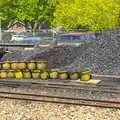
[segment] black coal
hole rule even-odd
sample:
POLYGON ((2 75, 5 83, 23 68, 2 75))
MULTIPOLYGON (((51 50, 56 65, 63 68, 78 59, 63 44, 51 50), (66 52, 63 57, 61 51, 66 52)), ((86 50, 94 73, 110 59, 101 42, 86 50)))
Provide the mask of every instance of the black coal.
POLYGON ((81 47, 69 46, 64 46, 54 47, 54 48, 42 53, 38 54, 35 54, 37 55, 33 58, 31 59, 38 60, 40 59, 47 60, 49 65, 48 66, 49 69, 53 68, 57 68, 64 67, 64 66, 72 64, 77 58, 79 56, 83 53, 82 52, 88 48, 88 45, 82 45, 81 47))
POLYGON ((33 51, 33 50, 28 51, 24 51, 20 52, 19 50, 19 52, 15 52, 9 53, 4 54, 1 60, 1 61, 10 60, 32 60, 32 58, 35 58, 33 57, 37 55, 35 54, 39 54, 48 50, 50 49, 48 48, 37 48, 37 49, 33 51))
POLYGON ((92 44, 91 44, 87 50, 83 52, 81 56, 78 56, 77 60, 73 62, 70 66, 66 66, 66 68, 73 69, 90 68, 91 68, 93 73, 103 74, 114 75, 120 75, 120 29, 110 29, 110 30, 103 32, 101 38, 97 41, 96 41, 92 44))
POLYGON ((111 29, 102 33, 102 35, 99 39, 99 40, 94 41, 91 43, 82 45, 77 47, 73 46, 60 46, 52 48, 46 49, 48 48, 44 49, 38 48, 37 50, 28 52, 21 52, 23 53, 17 52, 10 54, 8 53, 3 56, 2 60, 24 59, 27 60, 47 60, 49 65, 47 66, 51 69, 52 68, 62 68, 76 70, 76 69, 80 70, 82 69, 89 68, 91 69, 93 73, 101 74, 116 75, 120 75, 120 29, 111 29))

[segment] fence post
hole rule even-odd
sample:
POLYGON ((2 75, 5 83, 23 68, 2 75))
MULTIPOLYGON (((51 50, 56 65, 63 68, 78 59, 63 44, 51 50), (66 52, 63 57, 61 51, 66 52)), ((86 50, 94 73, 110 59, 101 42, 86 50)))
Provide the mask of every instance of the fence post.
POLYGON ((2 34, 1 23, 1 17, 0 19, 0 42, 2 39, 2 34))

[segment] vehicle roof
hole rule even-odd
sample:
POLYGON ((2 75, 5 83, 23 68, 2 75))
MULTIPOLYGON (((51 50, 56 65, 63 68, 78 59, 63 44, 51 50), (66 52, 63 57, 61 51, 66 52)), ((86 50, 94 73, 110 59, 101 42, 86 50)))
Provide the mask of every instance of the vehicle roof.
POLYGON ((24 35, 12 35, 15 36, 26 36, 24 35))
POLYGON ((67 36, 71 35, 76 36, 80 36, 86 34, 94 34, 92 33, 70 33, 66 34, 61 34, 58 36, 67 36))

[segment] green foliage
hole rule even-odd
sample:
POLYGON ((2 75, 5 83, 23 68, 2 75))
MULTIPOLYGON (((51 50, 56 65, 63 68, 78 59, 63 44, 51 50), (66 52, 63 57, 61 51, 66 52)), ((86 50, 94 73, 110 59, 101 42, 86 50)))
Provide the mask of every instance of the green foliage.
POLYGON ((38 23, 42 23, 43 21, 47 21, 48 23, 52 23, 52 25, 59 24, 61 24, 64 28, 68 29, 87 28, 85 29, 96 30, 101 30, 109 28, 118 27, 120 26, 120 0, 0 0, 0 18, 5 21, 6 19, 7 21, 14 20, 19 20, 28 21, 32 24, 36 21, 38 21, 38 23))
POLYGON ((6 29, 10 21, 8 20, 2 20, 1 23, 2 23, 1 26, 2 29, 6 29))
POLYGON ((82 28, 87 28, 91 30, 101 30, 114 27, 119 27, 119 21, 120 7, 119 0, 58 0, 59 2, 59 3, 56 8, 56 12, 55 10, 54 15, 55 18, 53 22, 53 24, 60 23, 64 28, 69 29, 75 29, 79 26, 82 28))
POLYGON ((21 20, 25 21, 23 20, 31 21, 31 22, 35 20, 39 21, 40 22, 44 21, 44 20, 48 22, 49 22, 53 19, 53 15, 55 0, 49 0, 51 1, 45 0, 0 0, 0 12, 1 14, 0 18, 4 20, 8 19, 11 20, 21 20))

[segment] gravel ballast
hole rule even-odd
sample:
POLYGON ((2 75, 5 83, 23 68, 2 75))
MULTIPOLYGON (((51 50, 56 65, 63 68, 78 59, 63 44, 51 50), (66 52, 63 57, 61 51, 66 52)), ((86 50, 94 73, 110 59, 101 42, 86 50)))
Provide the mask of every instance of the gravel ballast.
POLYGON ((18 59, 37 60, 47 60, 49 64, 48 67, 49 68, 62 68, 76 70, 76 69, 81 70, 81 69, 90 68, 93 74, 94 73, 106 75, 115 75, 119 76, 120 74, 120 33, 120 29, 109 29, 111 30, 104 31, 102 34, 102 35, 99 40, 93 41, 92 43, 86 44, 79 46, 58 46, 53 48, 45 49, 47 50, 38 49, 32 52, 27 52, 27 54, 25 53, 16 55, 16 53, 10 54, 8 53, 3 56, 2 60, 9 60, 13 59, 13 58, 18 60, 18 59))
POLYGON ((119 120, 120 112, 120 110, 118 109, 108 109, 98 108, 82 106, 76 106, 60 104, 41 103, 30 102, 18 101, 17 101, 1 99, 0 102, 0 112, 1 120, 119 120))
POLYGON ((25 93, 36 94, 51 95, 65 96, 68 97, 79 97, 84 99, 88 99, 103 100, 117 101, 120 102, 120 93, 112 93, 106 92, 96 91, 93 89, 92 88, 87 90, 84 90, 84 86, 82 89, 76 89, 78 88, 74 89, 60 88, 53 88, 42 86, 36 87, 35 85, 29 86, 12 87, 5 87, 4 85, 4 88, 2 84, 0 87, 0 91, 2 91, 7 92, 5 91, 14 92, 20 92, 25 93))
MULTIPOLYGON (((120 112, 120 110, 118 109, 98 108, 86 106, 77 106, 61 104, 44 103, 38 102, 33 102, 21 101, 4 99, 0 98, 0 112, 1 120, 105 120, 119 120, 120 112)), ((51 93, 55 95, 61 95, 59 96, 66 95, 73 95, 77 97, 79 97, 91 99, 92 98, 93 99, 112 100, 117 100, 120 96, 119 94, 116 94, 97 92, 96 93, 88 91, 81 90, 81 92, 77 92, 77 90, 60 90, 62 89, 56 90, 52 88, 48 89, 44 88, 39 88, 21 87, 16 88, 8 87, 2 87, 1 85, 0 89, 1 91, 5 91, 7 90, 13 92, 24 92, 40 94, 50 94, 51 93)), ((120 100, 119 98, 118 102, 120 100)))

